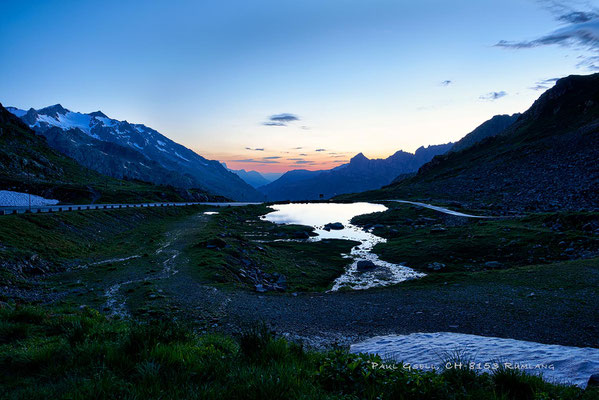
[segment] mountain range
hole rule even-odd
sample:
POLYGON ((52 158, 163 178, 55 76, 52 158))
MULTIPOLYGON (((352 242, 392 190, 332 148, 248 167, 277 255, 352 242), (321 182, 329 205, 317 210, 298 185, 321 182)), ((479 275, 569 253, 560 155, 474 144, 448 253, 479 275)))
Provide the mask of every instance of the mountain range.
POLYGON ((46 137, 48 144, 59 152, 72 158, 84 166, 112 177, 134 179, 160 184, 167 184, 183 188, 198 188, 236 200, 256 200, 264 197, 239 177, 222 166, 220 162, 206 159, 187 148, 169 139, 157 131, 142 124, 134 124, 109 118, 103 113, 99 111, 88 113, 73 112, 58 104, 37 110, 32 108, 27 111, 12 107, 7 108, 10 112, 17 116, 37 133, 46 137))
POLYGON ((18 118, 9 112, 0 103, 0 189, 31 193, 69 203, 164 201, 199 201, 218 200, 218 198, 196 189, 178 189, 171 186, 160 186, 133 180, 121 180, 109 177, 87 168, 50 147, 44 137, 37 134, 18 118))
POLYGON ((420 166, 429 161, 436 155, 443 154, 453 148, 453 143, 421 147, 413 154, 403 151, 399 151, 385 159, 369 159, 360 153, 353 157, 349 163, 336 167, 330 170, 310 171, 306 170, 293 170, 286 173, 274 182, 258 188, 266 197, 267 201, 296 200, 313 200, 322 198, 327 199, 340 194, 358 192, 379 188, 390 183, 394 178, 401 174, 415 172, 420 166))
POLYGON ((473 207, 489 208, 499 212, 535 210, 596 210, 599 206, 599 73, 585 76, 571 76, 557 80, 554 87, 542 94, 527 111, 518 117, 516 121, 500 134, 488 137, 469 147, 439 156, 421 167, 416 175, 402 179, 382 189, 344 197, 345 199, 362 200, 396 198, 427 199, 434 198, 439 200, 458 201, 473 207))

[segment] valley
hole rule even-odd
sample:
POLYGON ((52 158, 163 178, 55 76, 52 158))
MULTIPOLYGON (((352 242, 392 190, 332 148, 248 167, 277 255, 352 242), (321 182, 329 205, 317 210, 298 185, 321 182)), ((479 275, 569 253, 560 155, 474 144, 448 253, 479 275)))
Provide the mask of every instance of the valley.
MULTIPOLYGON (((597 220, 597 214, 559 215, 560 229, 544 228, 542 221, 556 221, 556 215, 527 216, 523 221, 539 221, 539 228, 524 228, 519 219, 499 219, 482 223, 414 206, 395 203, 374 231, 390 240, 373 248, 384 261, 399 262, 424 272, 426 276, 391 286, 367 290, 327 291, 351 262, 341 256, 358 243, 339 239, 324 239, 315 242, 302 237, 312 235, 312 228, 298 225, 276 225, 259 218, 269 211, 265 205, 214 209, 209 206, 194 206, 175 209, 157 209, 74 212, 70 214, 7 216, 15 238, 5 243, 2 258, 21 266, 11 275, 4 274, 1 293, 4 300, 32 301, 76 308, 92 307, 106 314, 140 318, 177 317, 196 325, 201 331, 233 333, 264 320, 276 333, 321 349, 334 343, 349 344, 361 338, 383 334, 424 331, 451 331, 578 346, 598 346, 597 293, 599 237, 582 226, 597 220), (64 243, 61 249, 42 240, 33 248, 25 247, 33 225, 52 231, 50 221, 61 221, 61 231, 53 233, 53 242, 64 243), (79 245, 73 238, 99 223, 103 225, 116 218, 123 227, 116 231, 110 229, 79 245), (575 251, 559 249, 555 241, 575 242, 575 251), (522 228, 534 235, 520 243, 506 244, 523 234, 522 228), (91 258, 79 258, 77 246, 85 246, 91 258), (573 310, 584 317, 571 320, 573 310), (432 227, 448 231, 431 234, 432 227), (406 223, 405 219, 421 222, 417 225, 406 223)), ((377 213, 354 217, 355 223, 368 223, 377 213)))
POLYGON ((599 212, 597 205, 597 75, 563 78, 523 114, 495 116, 456 143, 419 148, 414 154, 399 151, 387 159, 368 159, 361 153, 339 167, 322 171, 292 170, 267 185, 255 171, 229 170, 190 151, 181 159, 182 148, 147 127, 110 119, 101 113, 79 114, 58 106, 27 111, 0 108, 0 179, 5 206, 0 221, 0 369, 14 371, 0 379, 13 398, 48 398, 66 389, 67 397, 82 398, 105 389, 80 383, 99 370, 108 392, 153 399, 166 390, 171 397, 196 393, 202 398, 230 390, 232 398, 247 398, 247 390, 233 383, 238 373, 260 399, 263 387, 273 391, 298 390, 289 397, 337 398, 330 380, 354 381, 351 391, 385 392, 389 380, 402 382, 400 397, 417 381, 426 382, 422 399, 439 389, 445 398, 534 399, 529 394, 552 393, 548 398, 593 399, 597 397, 589 372, 598 367, 599 327, 599 212), (532 361, 540 351, 559 365, 556 380, 500 369, 483 374, 463 369, 458 382, 449 367, 434 371, 411 371, 379 376, 372 364, 391 363, 395 368, 414 357, 441 362, 479 354, 458 355, 459 342, 487 353, 502 345, 506 354, 532 361), (424 347, 437 343, 455 355, 443 358, 424 347), (263 200, 274 196, 279 202, 232 202, 230 198, 263 200), (256 369, 267 375, 258 389, 252 378, 256 369), (309 370, 299 383, 290 378, 303 368, 309 370), (179 387, 166 384, 166 378, 181 379, 179 387), (265 365, 274 360, 278 363, 274 374, 265 365), (451 397, 457 386, 467 397, 451 397), (146 167, 157 173, 150 178, 142 173, 146 167), (228 369, 217 377, 206 371, 228 369), (181 365, 190 366, 193 373, 181 371, 181 365), (360 365, 359 380, 351 374, 360 365), (512 396, 514 387, 526 393, 512 396), (583 366, 575 357, 588 357, 583 366), (287 373, 284 387, 276 386, 287 373))

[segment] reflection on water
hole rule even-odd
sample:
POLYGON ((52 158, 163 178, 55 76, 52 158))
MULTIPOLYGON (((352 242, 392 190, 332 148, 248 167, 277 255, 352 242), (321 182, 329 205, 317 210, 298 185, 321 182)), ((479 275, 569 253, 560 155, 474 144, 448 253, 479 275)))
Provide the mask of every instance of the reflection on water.
POLYGON ((384 286, 401 282, 406 280, 425 276, 405 266, 390 263, 380 260, 377 255, 370 252, 377 243, 385 242, 387 240, 351 224, 350 221, 354 216, 388 210, 384 205, 361 202, 344 204, 338 203, 304 203, 282 204, 270 206, 276 211, 266 214, 263 218, 269 221, 280 224, 295 224, 313 226, 318 235, 308 240, 312 241, 331 238, 359 241, 360 245, 355 246, 352 250, 350 255, 354 260, 342 275, 336 279, 331 290, 335 291, 345 287, 356 289, 365 289, 378 286, 384 286), (377 267, 364 271, 359 271, 357 265, 359 261, 370 261, 377 267), (339 222, 343 224, 343 229, 335 230, 325 230, 325 224, 339 222))

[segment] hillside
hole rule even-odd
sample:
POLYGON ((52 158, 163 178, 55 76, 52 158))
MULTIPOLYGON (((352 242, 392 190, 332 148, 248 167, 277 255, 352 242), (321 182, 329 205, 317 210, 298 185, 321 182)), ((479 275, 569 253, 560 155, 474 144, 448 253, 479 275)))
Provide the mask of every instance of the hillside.
POLYGON ((512 115, 497 115, 486 121, 453 145, 451 151, 458 151, 463 150, 489 137, 494 136, 503 132, 517 120, 521 114, 517 113, 512 115))
POLYGON ((449 150, 454 143, 426 147, 420 147, 414 154, 400 151, 385 159, 369 159, 360 153, 352 158, 349 163, 329 170, 321 171, 314 171, 300 170, 290 171, 277 180, 259 189, 269 201, 288 200, 312 200, 321 198, 330 198, 339 194, 359 192, 379 188, 390 183, 398 175, 415 171, 423 164, 431 160, 435 155, 442 154, 449 150))
POLYGON ((202 188, 209 192, 239 200, 254 200, 262 196, 236 175, 223 167, 218 161, 208 160, 189 149, 169 139, 157 131, 142 124, 134 124, 109 118, 101 110, 87 114, 68 110, 57 104, 40 110, 31 109, 27 111, 11 107, 7 109, 20 118, 37 133, 45 136, 50 146, 89 168, 116 178, 138 179, 158 184, 168 184, 182 188, 202 188))
POLYGON ((37 135, 20 120, 8 111, 0 103, 0 189, 5 190, 23 191, 67 202, 124 202, 145 200, 149 201, 205 200, 217 198, 199 190, 186 190, 165 186, 158 186, 138 181, 129 181, 114 179, 83 167, 72 159, 61 154, 49 147, 44 137, 37 135))
POLYGON ((497 210, 521 210, 596 209, 599 205, 599 82, 599 74, 583 76, 571 76, 558 80, 555 86, 547 91, 511 126, 502 134, 492 137, 464 150, 436 157, 429 163, 424 165, 415 176, 404 179, 380 190, 344 197, 355 199, 415 198, 458 201, 478 207, 487 207, 497 210))

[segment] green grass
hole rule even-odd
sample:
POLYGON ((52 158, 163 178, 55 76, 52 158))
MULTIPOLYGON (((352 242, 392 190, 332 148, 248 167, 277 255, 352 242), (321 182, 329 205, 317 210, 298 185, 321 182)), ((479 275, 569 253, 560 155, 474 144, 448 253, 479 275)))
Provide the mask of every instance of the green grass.
POLYGON ((135 255, 142 255, 157 247, 167 226, 173 222, 197 213, 207 208, 203 206, 78 211, 49 214, 25 214, 5 216, 0 219, 0 261, 9 268, 3 268, 1 278, 4 283, 14 283, 16 278, 26 278, 28 269, 32 266, 45 272, 61 271, 68 267, 100 260, 135 255))
POLYGON ((394 368, 381 368, 382 360, 375 356, 349 354, 346 350, 339 349, 323 352, 310 351, 275 336, 264 327, 253 328, 236 337, 217 335, 197 335, 187 326, 175 321, 153 320, 146 323, 110 320, 93 310, 44 309, 35 307, 5 305, 0 312, 0 397, 8 399, 159 399, 461 399, 485 400, 498 399, 568 399, 589 400, 599 398, 599 392, 546 383, 539 378, 501 369, 491 375, 475 375, 468 369, 431 372, 421 372, 405 369, 399 364, 394 368))
POLYGON ((272 210, 264 205, 254 206, 225 208, 211 218, 197 238, 197 241, 189 246, 186 252, 196 267, 194 271, 196 276, 203 281, 228 285, 233 284, 247 286, 250 282, 240 275, 242 269, 246 269, 256 266, 266 273, 276 273, 285 275, 289 291, 322 291, 330 288, 334 279, 343 273, 349 261, 341 255, 347 254, 357 242, 345 240, 324 240, 316 242, 310 242, 303 240, 297 241, 298 233, 306 235, 314 235, 312 227, 293 225, 278 225, 261 219, 260 216, 272 210), (212 240, 223 240, 226 246, 222 248, 207 248, 205 244, 212 240))
POLYGON ((403 204, 388 204, 391 209, 385 212, 355 217, 352 222, 361 226, 376 225, 373 232, 378 235, 387 238, 388 242, 375 245, 374 252, 388 262, 401 263, 416 269, 432 272, 428 267, 432 262, 443 263, 446 267, 440 272, 475 271, 489 268, 488 262, 500 263, 490 266, 497 268, 538 264, 545 264, 577 258, 583 255, 590 256, 599 256, 599 236, 587 228, 599 223, 599 214, 579 212, 534 214, 524 217, 520 217, 480 220, 449 216, 433 211, 403 204))

